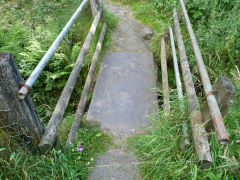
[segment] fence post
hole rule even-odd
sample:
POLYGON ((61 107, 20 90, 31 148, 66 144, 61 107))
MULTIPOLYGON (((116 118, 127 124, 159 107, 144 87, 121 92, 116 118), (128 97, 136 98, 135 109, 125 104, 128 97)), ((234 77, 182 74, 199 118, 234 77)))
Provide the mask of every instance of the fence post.
MULTIPOLYGON (((227 114, 228 109, 232 106, 234 97, 236 93, 236 91, 232 84, 231 80, 224 76, 220 76, 217 81, 214 85, 213 88, 214 94, 216 98, 218 104, 220 108, 221 113, 223 117, 227 114)), ((205 102, 204 103, 201 110, 203 117, 203 121, 207 123, 206 126, 206 130, 209 131, 214 129, 214 126, 208 104, 209 103, 205 102)))
POLYGON ((23 138, 27 138, 29 140, 37 147, 40 141, 43 134, 43 129, 39 118, 32 102, 31 98, 28 95, 23 101, 19 101, 17 93, 21 86, 20 84, 24 81, 20 75, 13 57, 10 53, 0 53, 0 123, 1 129, 9 132, 13 136, 19 136, 23 138))
POLYGON ((68 137, 66 144, 66 146, 68 146, 72 145, 75 141, 77 134, 77 132, 80 126, 82 118, 83 117, 87 102, 88 97, 92 83, 94 75, 99 58, 101 52, 102 46, 107 29, 107 25, 108 24, 104 23, 96 48, 89 71, 87 76, 80 100, 77 110, 76 115, 69 134, 68 137))

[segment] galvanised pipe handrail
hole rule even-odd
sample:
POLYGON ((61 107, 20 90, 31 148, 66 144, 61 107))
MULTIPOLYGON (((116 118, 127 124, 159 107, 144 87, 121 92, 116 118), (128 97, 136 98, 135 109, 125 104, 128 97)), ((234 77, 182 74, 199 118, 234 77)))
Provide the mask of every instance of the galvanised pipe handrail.
POLYGON ((66 25, 53 43, 44 56, 35 68, 25 83, 19 91, 18 93, 18 97, 22 100, 25 99, 26 95, 28 95, 29 92, 32 87, 40 75, 51 58, 60 44, 63 39, 68 32, 70 28, 76 20, 78 16, 88 1, 89 0, 84 0, 79 7, 75 12, 69 21, 66 25))
POLYGON ((213 120, 214 125, 218 139, 220 144, 227 144, 229 141, 229 137, 223 120, 218 104, 214 95, 213 96, 213 91, 210 79, 207 72, 201 53, 195 36, 191 23, 183 0, 180 0, 180 2, 185 21, 189 34, 194 52, 197 62, 198 67, 203 85, 204 89, 207 99, 208 104, 213 120))
MULTIPOLYGON (((171 44, 172 52, 174 67, 176 82, 177 86, 178 98, 180 102, 180 109, 183 113, 184 109, 184 98, 182 89, 182 85, 180 75, 179 68, 177 60, 176 50, 175 46, 173 33, 172 28, 173 27, 169 27, 169 31, 171 44)), ((191 145, 189 140, 189 136, 187 124, 184 122, 182 123, 183 137, 182 141, 180 145, 180 146, 182 149, 186 149, 187 148, 191 145)))
POLYGON ((180 102, 180 110, 183 111, 184 109, 184 100, 182 88, 182 84, 181 82, 179 68, 177 60, 176 50, 174 41, 173 32, 171 27, 169 27, 169 31, 171 44, 172 52, 174 67, 176 82, 177 86, 178 98, 180 102))

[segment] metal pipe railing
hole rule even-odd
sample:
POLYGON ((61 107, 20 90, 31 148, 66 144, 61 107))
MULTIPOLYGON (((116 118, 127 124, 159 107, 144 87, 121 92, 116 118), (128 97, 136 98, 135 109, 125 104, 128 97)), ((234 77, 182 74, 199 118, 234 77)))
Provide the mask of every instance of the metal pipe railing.
MULTIPOLYGON (((183 113, 184 109, 184 98, 182 88, 182 84, 181 82, 179 68, 177 60, 176 50, 174 40, 173 32, 171 27, 169 27, 169 31, 171 44, 173 59, 174 67, 176 82, 177 86, 178 98, 180 102, 180 109, 183 113)), ((188 127, 186 123, 184 121, 182 124, 183 136, 182 141, 180 145, 181 148, 184 149, 188 148, 191 145, 189 139, 188 127)))
POLYGON ((207 99, 208 104, 213 120, 214 125, 218 139, 220 144, 226 144, 229 142, 229 138, 223 119, 218 105, 215 96, 213 95, 213 91, 209 76, 208 75, 202 56, 196 39, 191 23, 183 0, 180 0, 180 2, 185 21, 190 37, 195 56, 197 61, 198 67, 203 85, 204 89, 207 99))
POLYGON ((89 0, 84 0, 79 7, 75 12, 69 21, 58 36, 46 53, 39 63, 35 68, 25 83, 19 91, 18 94, 19 99, 23 100, 30 91, 30 90, 38 78, 53 55, 63 39, 68 32, 70 28, 73 24, 84 7, 88 1, 89 0))

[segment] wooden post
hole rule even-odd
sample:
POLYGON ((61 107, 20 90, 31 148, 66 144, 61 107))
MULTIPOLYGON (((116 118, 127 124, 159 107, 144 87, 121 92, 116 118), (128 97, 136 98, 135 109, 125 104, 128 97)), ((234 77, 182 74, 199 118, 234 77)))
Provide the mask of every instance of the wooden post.
POLYGON ((29 139, 36 147, 40 141, 43 134, 43 129, 39 118, 32 102, 31 98, 28 95, 25 100, 19 101, 17 94, 21 86, 20 84, 23 80, 17 68, 17 66, 12 55, 9 53, 1 53, 0 56, 0 127, 5 130, 16 136, 18 135, 29 139))
POLYGON ((95 17, 93 22, 86 39, 80 52, 76 62, 70 75, 61 95, 61 96, 56 106, 52 116, 47 126, 42 139, 40 143, 39 144, 39 149, 40 149, 42 153, 46 153, 49 149, 50 150, 56 140, 57 136, 57 133, 62 121, 62 119, 66 109, 72 93, 77 80, 77 78, 81 70, 81 68, 86 56, 91 43, 93 37, 96 31, 96 29, 100 20, 102 12, 102 10, 100 10, 95 17))
MULTIPOLYGON (((231 80, 224 76, 220 76, 216 83, 214 84, 213 88, 214 94, 216 98, 218 104, 220 108, 221 113, 223 117, 227 114, 229 108, 232 106, 234 97, 236 93, 236 91, 232 84, 231 80)), ((214 127, 213 123, 211 119, 212 119, 208 104, 209 103, 205 102, 204 103, 201 110, 203 117, 203 121, 206 122, 206 130, 209 131, 213 130, 214 128, 214 127)))
POLYGON ((177 40, 179 53, 180 57, 180 62, 183 75, 184 83, 186 91, 188 102, 188 110, 189 108, 191 126, 195 149, 195 153, 198 161, 198 165, 203 169, 208 168, 211 164, 212 163, 212 159, 208 142, 207 134, 203 124, 202 113, 201 115, 200 107, 194 86, 194 84, 192 78, 185 49, 179 24, 177 12, 175 8, 173 9, 174 21, 174 27, 177 40))
POLYGON ((93 78, 97 64, 101 50, 103 41, 107 30, 107 26, 106 23, 105 23, 102 29, 97 45, 92 61, 89 71, 84 87, 80 100, 74 120, 72 127, 68 136, 68 139, 66 143, 66 146, 70 146, 71 144, 75 142, 75 140, 77 133, 78 129, 79 129, 83 114, 86 106, 88 95, 89 94, 92 83, 93 78))
POLYGON ((90 0, 90 4, 93 17, 95 17, 97 13, 98 9, 98 2, 99 4, 98 0, 90 0))
POLYGON ((166 115, 169 114, 170 110, 170 107, 169 92, 168 80, 167 65, 166 52, 165 43, 165 39, 163 36, 161 39, 161 62, 162 78, 163 91, 164 107, 164 112, 166 115))

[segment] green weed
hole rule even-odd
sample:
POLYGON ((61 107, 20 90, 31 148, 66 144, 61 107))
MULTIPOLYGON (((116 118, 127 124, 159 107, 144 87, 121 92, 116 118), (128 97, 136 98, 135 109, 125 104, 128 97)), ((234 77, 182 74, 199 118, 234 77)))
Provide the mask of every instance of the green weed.
MULTIPOLYGON (((186 109, 183 113, 179 111, 179 105, 172 95, 171 112, 169 116, 165 117, 163 111, 159 111, 157 118, 152 121, 152 125, 145 134, 138 135, 129 139, 129 146, 135 153, 141 162, 139 166, 142 172, 143 179, 185 179, 236 179, 240 178, 239 160, 240 160, 239 142, 240 136, 239 130, 240 124, 238 120, 240 117, 239 109, 240 105, 238 101, 236 101, 225 119, 228 131, 231 141, 228 146, 219 145, 217 138, 214 132, 209 134, 209 140, 213 162, 210 169, 204 170, 199 169, 196 165, 197 162, 194 153, 193 144, 188 150, 182 151, 179 146, 182 135, 182 129, 181 125, 183 121, 189 124, 189 116, 186 109)), ((236 99, 239 99, 240 93, 238 92, 236 99)))

